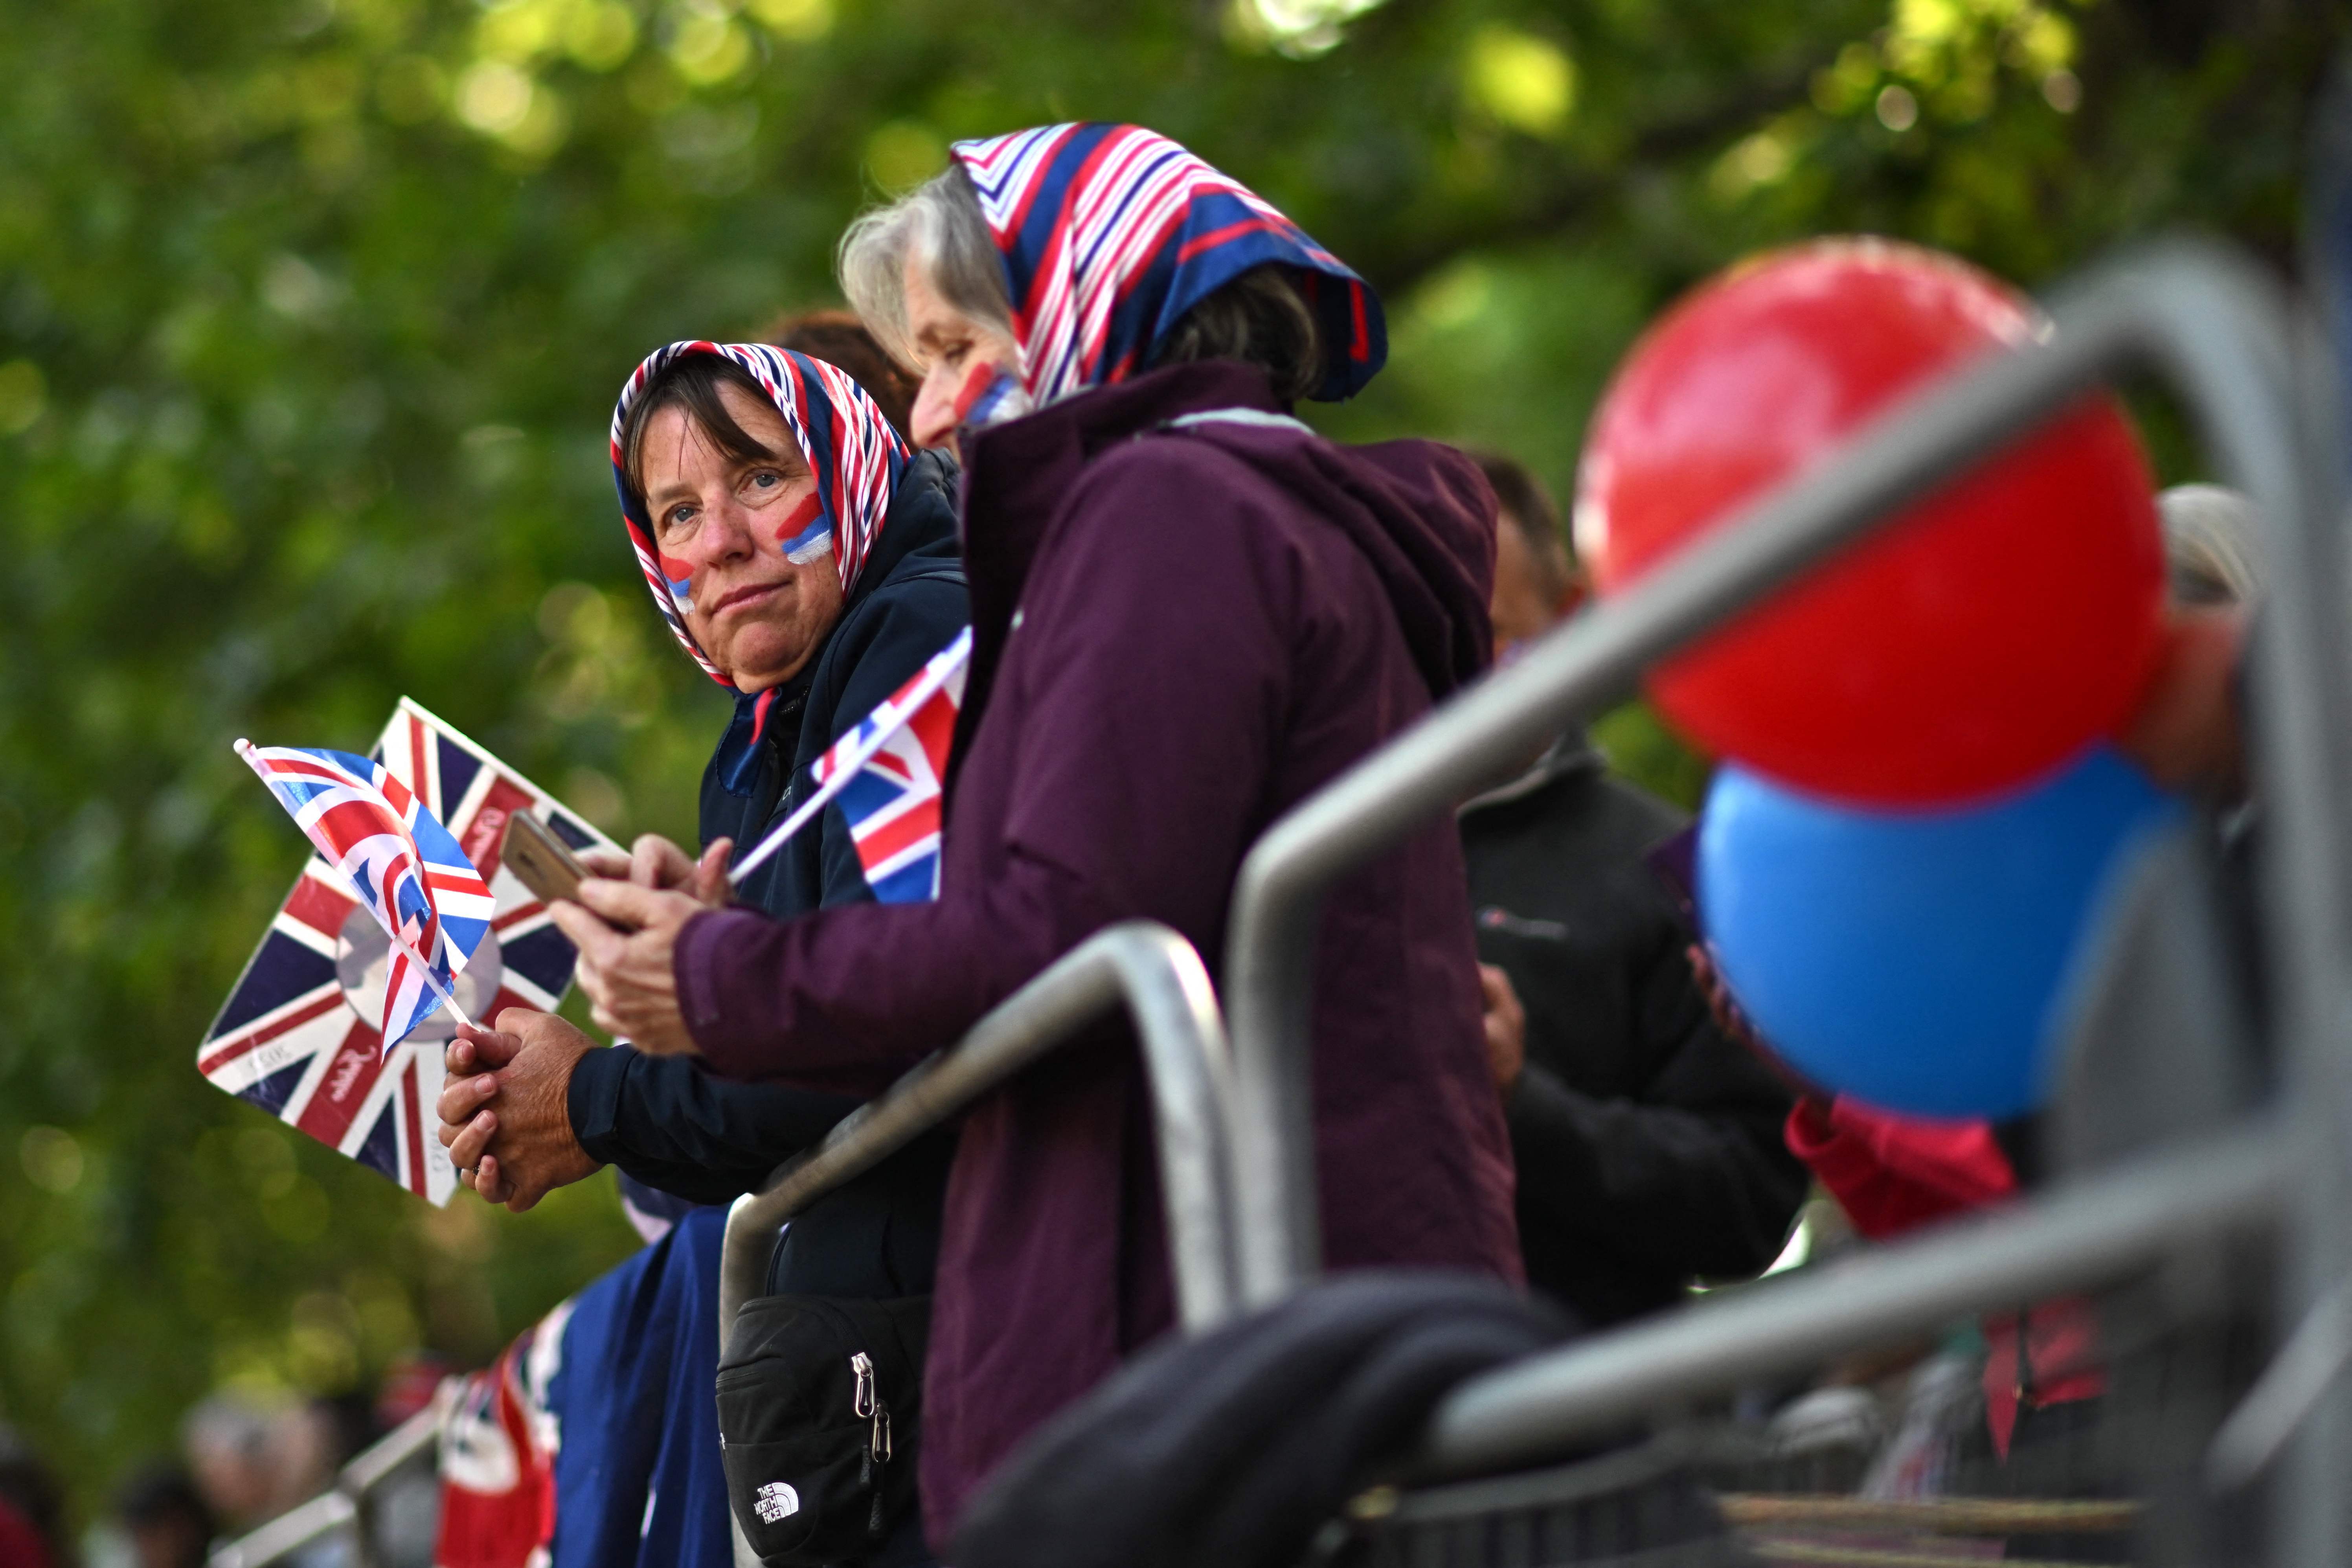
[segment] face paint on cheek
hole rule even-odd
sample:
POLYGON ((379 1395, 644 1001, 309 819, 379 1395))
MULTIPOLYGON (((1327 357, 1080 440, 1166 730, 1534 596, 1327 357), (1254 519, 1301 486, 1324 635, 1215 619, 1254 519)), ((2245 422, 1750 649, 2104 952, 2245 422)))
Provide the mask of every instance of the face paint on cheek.
POLYGON ((1010 372, 992 363, 985 362, 973 366, 952 401, 956 426, 977 429, 1031 412, 1031 405, 1010 372))
POLYGON ((776 537, 788 560, 799 564, 813 559, 830 546, 831 522, 825 518, 816 491, 813 488, 777 527, 776 537))
POLYGON ((691 609, 691 581, 693 569, 691 564, 663 552, 658 557, 659 566, 674 598, 683 607, 691 609))

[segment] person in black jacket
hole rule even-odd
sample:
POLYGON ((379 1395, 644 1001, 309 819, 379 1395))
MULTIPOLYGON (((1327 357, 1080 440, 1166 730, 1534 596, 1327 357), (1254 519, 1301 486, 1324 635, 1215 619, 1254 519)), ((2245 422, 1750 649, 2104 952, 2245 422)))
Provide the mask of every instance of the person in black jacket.
MULTIPOLYGON (((551 1020, 519 1056, 494 1075, 457 1074, 442 1097, 446 1142, 483 1195, 524 1210, 550 1190, 612 1163, 636 1184, 698 1204, 722 1204, 757 1186, 776 1165, 816 1140, 856 1103, 850 1098, 716 1079, 690 1058, 651 1058, 625 1045, 597 1051, 584 1035, 551 1020)), ((738 694, 734 713, 703 775, 699 834, 707 847, 726 839, 740 856, 792 811, 811 788, 809 763, 946 645, 969 620, 955 526, 955 468, 942 454, 911 454, 835 617, 824 624, 793 672, 778 683, 738 694)), ((824 1200, 796 1222, 790 1251, 809 1267, 790 1288, 814 1293, 899 1295, 928 1289, 946 1149, 934 1138, 824 1200), (873 1243, 833 1246, 828 1237, 843 1229, 873 1243), (845 1272, 866 1279, 871 1291, 849 1287, 845 1272)), ((835 806, 733 892, 734 900, 782 917, 873 898, 841 811, 835 806)), ((649 383, 640 397, 656 400, 682 369, 724 376, 719 355, 673 360, 669 380, 649 383)), ((688 865, 640 865, 639 875, 677 884, 696 874, 688 865)), ((661 842, 648 835, 637 858, 661 842)))
MULTIPOLYGON (((734 711, 706 771, 699 797, 703 859, 693 863, 652 835, 640 839, 630 866, 597 868, 725 902, 724 864, 752 847, 809 795, 811 763, 950 643, 969 620, 957 536, 954 465, 940 453, 910 451, 852 381, 828 382, 817 362, 747 345, 664 350, 643 366, 625 396, 616 465, 633 542, 659 609, 690 658, 737 692, 734 711)), ((500 1015, 497 1034, 466 1030, 452 1048, 440 1108, 443 1141, 478 1194, 518 1210, 611 1163, 622 1173, 633 1210, 667 1217, 752 1191, 778 1164, 814 1143, 858 1102, 852 1097, 717 1079, 694 1058, 646 1056, 624 1044, 603 1049, 562 1018, 516 1009, 500 1015)), ((929 1293, 950 1134, 924 1138, 795 1217, 770 1262, 771 1293, 886 1300, 929 1293)), ((781 917, 876 898, 840 808, 834 805, 732 890, 731 899, 781 917)), ((924 1555, 912 1510, 872 1563, 911 1563, 924 1555)), ((715 1358, 714 1325, 696 1320, 696 1362, 715 1358)), ((716 1211, 686 1223, 717 1225, 716 1211)))
MULTIPOLYGON (((1489 1058, 1504 1102, 1518 1171, 1517 1213, 1528 1279, 1597 1328, 1676 1302, 1693 1279, 1751 1275, 1771 1263, 1807 1191, 1809 1178, 1780 1137, 1791 1098, 1769 1068, 1717 1028, 1685 954, 1693 937, 1672 893, 1643 858, 1688 820, 1667 804, 1612 776, 1583 733, 1565 734, 1519 777, 1464 805, 1460 817, 1485 986, 1489 1058)), ((1580 591, 1551 500, 1516 461, 1486 454, 1478 458, 1502 504, 1493 612, 1498 663, 1566 615, 1580 591)))

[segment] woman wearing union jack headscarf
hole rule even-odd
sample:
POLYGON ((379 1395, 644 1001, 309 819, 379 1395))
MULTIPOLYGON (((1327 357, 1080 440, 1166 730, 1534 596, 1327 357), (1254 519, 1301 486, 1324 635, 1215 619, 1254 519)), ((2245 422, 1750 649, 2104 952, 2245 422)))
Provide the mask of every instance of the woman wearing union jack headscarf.
MULTIPOLYGON (((962 520, 975 641, 950 779, 940 898, 921 907, 844 909, 786 923, 601 883, 585 889, 592 906, 646 928, 631 938, 586 931, 583 978, 606 1019, 649 1048, 698 1051, 718 1073, 877 1088, 1107 923, 1143 916, 1174 926, 1214 965, 1223 953, 1227 901, 1244 853, 1268 824, 1478 674, 1486 658, 1496 501, 1470 460, 1431 442, 1342 447, 1294 417, 1295 400, 1349 396, 1378 370, 1386 353, 1380 306, 1365 283, 1267 202, 1169 140, 1132 125, 1056 125, 958 146, 944 175, 857 223, 842 246, 843 282, 858 310, 924 373, 912 422, 919 443, 954 439, 965 458, 962 520)), ((1169 1267, 1150 1173, 1144 1083, 1131 1040, 1113 1033, 1050 1058, 966 1120, 949 1190, 926 1397, 925 1514, 941 1545, 979 1483, 1017 1442, 1172 1322, 1169 1267)), ((1314 964, 1314 1106, 1326 1258, 1334 1268, 1433 1264, 1517 1277, 1507 1135, 1483 1059, 1480 996, 1460 847, 1449 823, 1436 822, 1353 875, 1328 900, 1314 964)))
MULTIPOLYGON (((956 550, 953 464, 910 448, 857 383, 832 363, 770 345, 681 342, 655 353, 628 379, 612 420, 612 460, 627 541, 657 610, 688 659, 733 697, 733 712, 702 780, 700 860, 649 836, 608 873, 714 904, 728 903, 723 866, 806 797, 813 761, 962 631, 969 611, 956 550)), ((550 1189, 614 1163, 640 1206, 686 1215, 650 1249, 578 1297, 562 1331, 564 1366, 553 1390, 566 1432, 554 1458, 556 1568, 628 1563, 725 1564, 732 1560, 711 1393, 718 1352, 714 1298, 723 1207, 813 1142, 857 1103, 844 1094, 719 1079, 687 1058, 600 1048, 562 1019, 516 1009, 496 1019, 500 1033, 461 1039, 441 1101, 444 1142, 483 1196, 525 1209, 550 1189)), ((908 1150, 796 1217, 770 1269, 777 1292, 906 1302, 930 1291, 949 1142, 935 1137, 908 1150)), ((831 809, 731 894, 770 918, 904 895, 898 882, 870 883, 840 811, 831 809)), ((870 1510, 879 1527, 856 1563, 895 1568, 926 1560, 908 1480, 870 1510)), ((896 1432, 901 1450, 914 1447, 911 1390, 896 1432)))

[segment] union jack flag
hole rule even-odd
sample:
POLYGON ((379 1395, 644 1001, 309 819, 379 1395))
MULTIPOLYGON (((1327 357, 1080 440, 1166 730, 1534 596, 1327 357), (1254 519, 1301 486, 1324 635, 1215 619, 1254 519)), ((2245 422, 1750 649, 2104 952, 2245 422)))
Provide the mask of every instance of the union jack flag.
MULTIPOLYGON (((430 1014, 388 1052, 381 1045, 392 954, 389 938, 332 864, 310 858, 197 1051, 197 1067, 210 1081, 436 1204, 446 1203, 457 1177, 435 1132, 433 1106, 443 1075, 441 1052, 453 1029, 445 1011, 430 1014)), ((513 811, 532 810, 576 850, 616 847, 549 795, 424 709, 404 699, 370 761, 441 824, 488 889, 491 906, 471 957, 453 976, 451 990, 468 1015, 488 1024, 509 1005, 553 1012, 571 984, 575 954, 543 907, 499 861, 503 830, 513 811)))
POLYGON ((377 763, 333 750, 255 747, 240 740, 236 748, 385 931, 391 943, 380 1030, 387 1053, 446 1001, 456 1006, 449 987, 480 942, 494 907, 487 885, 447 831, 401 782, 377 763))
POLYGON ((968 626, 908 680, 839 739, 810 766, 817 787, 779 826, 730 869, 730 880, 740 883, 831 803, 839 799, 868 884, 879 902, 921 901, 938 897, 943 779, 972 644, 968 626))
POLYGON ((847 821, 862 868, 878 902, 924 901, 938 897, 943 783, 952 737, 964 689, 971 638, 969 627, 909 681, 816 760, 811 771, 820 789, 837 780, 835 797, 847 821))

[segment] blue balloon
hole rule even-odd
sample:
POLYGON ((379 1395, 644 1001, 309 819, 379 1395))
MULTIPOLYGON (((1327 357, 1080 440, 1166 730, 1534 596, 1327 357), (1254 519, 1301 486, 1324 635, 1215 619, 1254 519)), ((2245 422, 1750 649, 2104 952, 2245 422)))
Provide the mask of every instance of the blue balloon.
POLYGON ((1890 1110, 1930 1116, 2001 1118, 2040 1104, 2052 1078, 2070 982, 2091 947, 2105 894, 2137 845, 2184 809, 2110 747, 2102 744, 2051 779, 1988 803, 1958 809, 1893 811, 1830 805, 1727 764, 1713 784, 1698 837, 1697 896, 1707 936, 1726 981, 1767 1042, 1814 1082, 1890 1110))

